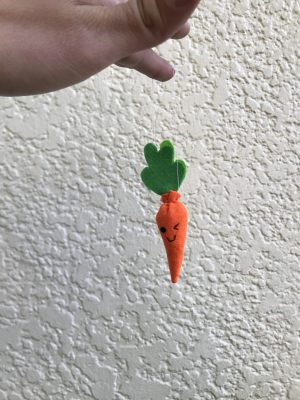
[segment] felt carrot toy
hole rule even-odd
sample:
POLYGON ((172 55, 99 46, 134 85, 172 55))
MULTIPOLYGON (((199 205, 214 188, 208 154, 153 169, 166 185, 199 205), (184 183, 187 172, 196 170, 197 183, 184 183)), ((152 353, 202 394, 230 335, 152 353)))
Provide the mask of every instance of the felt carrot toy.
POLYGON ((162 204, 156 216, 156 221, 163 240, 167 255, 172 283, 178 282, 179 277, 184 255, 184 250, 187 232, 188 216, 186 208, 178 199, 182 196, 177 192, 186 175, 187 169, 186 164, 181 160, 174 160, 174 149, 173 144, 169 141, 165 141, 161 143, 159 151, 153 143, 147 144, 144 149, 144 153, 148 166, 144 168, 141 174, 142 182, 152 191, 161 196, 162 204))

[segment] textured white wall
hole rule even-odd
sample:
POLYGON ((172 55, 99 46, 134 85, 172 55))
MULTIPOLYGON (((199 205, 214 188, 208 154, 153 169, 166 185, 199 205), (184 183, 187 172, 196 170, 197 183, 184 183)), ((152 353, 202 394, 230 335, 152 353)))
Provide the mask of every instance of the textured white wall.
POLYGON ((227 1, 205 0, 193 20, 193 36, 178 43, 169 43, 160 48, 163 54, 174 60, 178 71, 174 81, 161 85, 130 72, 113 68, 76 87, 40 97, 0 99, 0 400, 124 400, 245 399, 300 400, 300 331, 299 138, 299 77, 300 5, 295 0, 255 0, 227 1), (164 250, 153 219, 159 206, 159 197, 147 191, 138 177, 144 165, 143 146, 150 141, 158 142, 167 138, 174 140, 178 155, 189 163, 189 174, 182 188, 183 200, 191 212, 185 265, 178 286, 170 285, 164 250))

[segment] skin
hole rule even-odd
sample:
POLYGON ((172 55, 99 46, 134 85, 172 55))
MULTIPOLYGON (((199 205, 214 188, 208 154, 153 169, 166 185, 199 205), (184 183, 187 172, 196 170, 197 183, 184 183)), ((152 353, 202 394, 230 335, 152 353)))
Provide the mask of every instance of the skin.
POLYGON ((0 0, 0 95, 5 96, 34 95, 54 91, 76 84, 92 76, 112 64, 134 69, 154 79, 165 81, 173 78, 174 70, 170 64, 152 51, 153 47, 171 38, 181 38, 187 35, 189 31, 188 19, 199 4, 199 0, 56 0, 0 0))

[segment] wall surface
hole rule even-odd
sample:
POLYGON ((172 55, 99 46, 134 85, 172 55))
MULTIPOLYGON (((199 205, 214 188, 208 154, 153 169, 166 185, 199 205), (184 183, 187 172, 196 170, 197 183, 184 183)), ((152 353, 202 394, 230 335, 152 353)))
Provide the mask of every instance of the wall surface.
POLYGON ((159 50, 176 64, 177 77, 169 83, 159 84, 130 71, 111 68, 76 87, 39 97, 0 98, 0 400, 186 400, 245 399, 300 400, 300 201, 299 80, 300 4, 293 0, 255 0, 227 1, 205 0, 193 20, 193 33, 190 39, 163 45, 159 50), (146 190, 138 176, 144 165, 143 147, 149 140, 157 144, 165 138, 174 140, 178 157, 188 161, 189 173, 181 191, 190 214, 189 234, 184 265, 179 285, 170 284, 164 249, 154 221, 160 198, 146 190))

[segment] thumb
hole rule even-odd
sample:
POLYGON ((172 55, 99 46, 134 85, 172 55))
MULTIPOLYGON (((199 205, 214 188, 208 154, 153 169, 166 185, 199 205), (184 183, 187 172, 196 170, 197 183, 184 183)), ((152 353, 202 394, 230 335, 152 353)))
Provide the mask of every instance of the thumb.
POLYGON ((129 1, 110 8, 106 10, 111 14, 109 19, 111 23, 111 27, 114 38, 126 55, 142 50, 150 48, 162 43, 176 34, 176 33, 189 18, 201 0, 129 0, 129 1))

